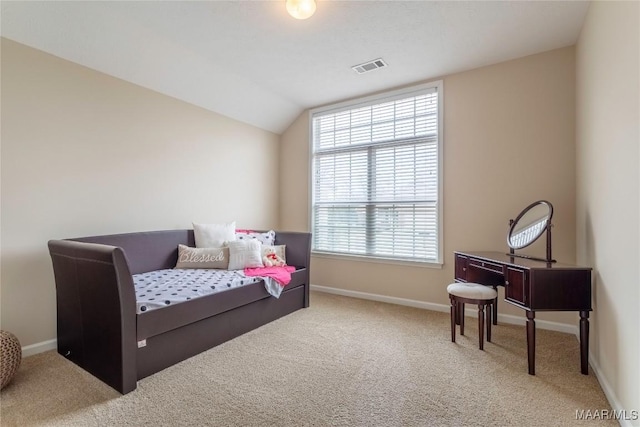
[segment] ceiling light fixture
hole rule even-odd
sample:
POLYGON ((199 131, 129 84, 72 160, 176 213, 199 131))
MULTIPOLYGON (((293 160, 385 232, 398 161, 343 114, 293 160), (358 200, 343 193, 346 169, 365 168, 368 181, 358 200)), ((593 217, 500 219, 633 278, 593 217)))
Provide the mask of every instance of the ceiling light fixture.
POLYGON ((309 18, 315 13, 316 9, 316 4, 315 0, 286 0, 286 8, 289 14, 293 17, 300 20, 309 18))

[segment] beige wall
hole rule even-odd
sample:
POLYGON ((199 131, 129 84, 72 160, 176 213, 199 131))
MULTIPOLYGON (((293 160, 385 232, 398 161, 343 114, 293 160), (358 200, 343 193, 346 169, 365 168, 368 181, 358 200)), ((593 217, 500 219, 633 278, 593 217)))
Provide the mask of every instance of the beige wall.
MULTIPOLYGON (((639 326, 640 290, 640 209, 639 205, 640 181, 639 173, 640 117, 640 4, 636 2, 592 2, 577 45, 577 254, 579 262, 594 266, 593 304, 591 352, 621 409, 640 410, 640 331, 639 326)), ((640 420, 635 420, 634 425, 640 425, 640 420)))
MULTIPOLYGON (((575 75, 574 48, 570 47, 444 77, 444 267, 440 269, 312 257, 312 284, 441 304, 449 304, 445 287, 453 279, 453 250, 492 250, 505 251, 508 220, 533 201, 543 198, 551 201, 555 208, 553 236, 554 257, 565 262, 575 262, 575 75)), ((287 229, 308 230, 308 113, 303 113, 281 137, 281 161, 284 167, 281 176, 281 226, 287 229)), ((575 313, 540 313, 537 318, 575 324, 575 313)), ((522 310, 501 303, 501 313, 523 316, 522 310)), ((531 247, 530 253, 544 256, 544 240, 531 247)))
POLYGON ((2 38, 2 145, 1 174, 2 216, 1 220, 2 250, 1 294, 2 328, 15 333, 24 346, 55 338, 55 291, 51 265, 46 246, 48 239, 100 234, 191 227, 191 221, 214 222, 237 220, 240 226, 248 228, 278 227, 278 193, 279 139, 276 135, 88 69, 2 38))

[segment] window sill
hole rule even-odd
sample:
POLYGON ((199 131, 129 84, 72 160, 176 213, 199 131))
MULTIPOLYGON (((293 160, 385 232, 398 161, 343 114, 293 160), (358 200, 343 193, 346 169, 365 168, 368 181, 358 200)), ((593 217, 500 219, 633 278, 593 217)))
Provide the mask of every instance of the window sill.
POLYGON ((371 263, 399 265, 422 268, 443 269, 443 263, 439 262, 415 261, 407 261, 395 259, 373 257, 367 256, 344 254, 338 254, 315 251, 311 252, 312 257, 316 257, 326 259, 333 259, 345 261, 367 262, 371 263))

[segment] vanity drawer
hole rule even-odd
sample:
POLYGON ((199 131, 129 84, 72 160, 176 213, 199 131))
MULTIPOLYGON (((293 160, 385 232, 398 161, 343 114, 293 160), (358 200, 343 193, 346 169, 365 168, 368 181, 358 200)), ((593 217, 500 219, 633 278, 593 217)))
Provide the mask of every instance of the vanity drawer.
POLYGON ((511 267, 506 267, 505 282, 505 299, 516 304, 524 307, 528 307, 529 301, 529 283, 527 271, 513 268, 511 267))
POLYGON ((496 272, 502 274, 503 272, 503 266, 499 264, 492 263, 490 262, 477 259, 469 259, 468 264, 469 262, 469 266, 475 267, 496 272))
POLYGON ((455 254, 455 280, 460 281, 467 281, 467 277, 468 257, 459 254, 455 254))

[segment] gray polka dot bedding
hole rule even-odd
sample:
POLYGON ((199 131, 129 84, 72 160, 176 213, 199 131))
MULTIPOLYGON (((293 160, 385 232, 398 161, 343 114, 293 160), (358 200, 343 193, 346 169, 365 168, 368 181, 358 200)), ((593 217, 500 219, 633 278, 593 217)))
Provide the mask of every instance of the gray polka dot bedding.
POLYGON ((247 277, 242 270, 189 269, 164 269, 133 275, 136 298, 136 309, 138 314, 187 301, 193 299, 239 287, 260 281, 261 277, 247 277))

